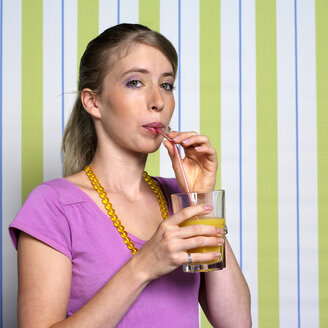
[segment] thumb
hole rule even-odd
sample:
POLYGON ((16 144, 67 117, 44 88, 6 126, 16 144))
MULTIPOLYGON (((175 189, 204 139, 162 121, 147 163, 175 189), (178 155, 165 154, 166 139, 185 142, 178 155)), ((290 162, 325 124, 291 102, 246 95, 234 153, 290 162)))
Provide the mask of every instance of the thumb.
POLYGON ((164 141, 163 142, 163 143, 165 147, 168 151, 168 153, 172 162, 173 165, 174 157, 175 157, 174 146, 170 141, 166 140, 164 141))
POLYGON ((179 152, 178 152, 173 148, 177 147, 176 145, 171 143, 171 142, 166 140, 163 143, 167 150, 171 160, 173 169, 174 170, 176 175, 179 174, 180 170, 179 161, 177 157, 178 156, 180 156, 179 152))

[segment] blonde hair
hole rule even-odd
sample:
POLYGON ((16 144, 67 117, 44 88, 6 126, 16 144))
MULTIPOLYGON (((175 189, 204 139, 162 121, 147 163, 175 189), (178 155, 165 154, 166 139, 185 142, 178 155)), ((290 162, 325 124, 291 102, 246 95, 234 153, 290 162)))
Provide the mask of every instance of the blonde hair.
POLYGON ((81 91, 86 88, 93 90, 96 94, 100 95, 102 91, 103 82, 106 75, 117 60, 128 54, 132 46, 136 44, 144 44, 152 46, 158 49, 167 57, 171 64, 175 75, 177 71, 178 61, 176 50, 169 40, 159 33, 151 30, 143 25, 135 24, 120 24, 107 29, 89 43, 80 61, 78 89, 78 94, 70 117, 65 129, 62 143, 64 171, 65 176, 71 175, 80 171, 88 164, 92 161, 97 145, 97 137, 93 121, 91 116, 84 108, 81 101, 81 91))

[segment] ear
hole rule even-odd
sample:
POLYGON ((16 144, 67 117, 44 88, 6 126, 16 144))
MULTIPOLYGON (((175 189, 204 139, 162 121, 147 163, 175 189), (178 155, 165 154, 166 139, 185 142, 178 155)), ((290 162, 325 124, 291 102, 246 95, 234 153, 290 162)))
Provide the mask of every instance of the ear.
POLYGON ((86 88, 81 91, 81 100, 82 104, 85 109, 92 117, 100 119, 101 117, 101 113, 99 109, 97 95, 90 89, 86 88))

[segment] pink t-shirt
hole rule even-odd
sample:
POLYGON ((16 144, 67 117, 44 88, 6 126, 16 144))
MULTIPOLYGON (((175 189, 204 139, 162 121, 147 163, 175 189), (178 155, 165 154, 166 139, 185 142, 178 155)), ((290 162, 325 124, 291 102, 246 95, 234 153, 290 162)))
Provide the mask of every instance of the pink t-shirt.
MULTIPOLYGON (((127 248, 112 222, 101 210, 89 196, 68 180, 62 178, 43 183, 33 190, 14 220, 9 227, 10 235, 14 245, 17 249, 17 242, 20 230, 40 240, 67 256, 72 261, 72 283, 67 315, 71 315, 79 309, 102 288, 105 284, 132 255, 127 248)), ((183 273, 183 269, 179 268, 169 274, 153 281, 145 288, 120 322, 118 327, 171 327, 199 327, 198 312, 198 295, 200 280, 199 274, 183 273)), ((166 197, 171 215, 172 211, 170 195, 181 191, 175 179, 157 178, 166 197)), ((137 248, 141 248, 146 242, 130 234, 129 235, 137 248)))

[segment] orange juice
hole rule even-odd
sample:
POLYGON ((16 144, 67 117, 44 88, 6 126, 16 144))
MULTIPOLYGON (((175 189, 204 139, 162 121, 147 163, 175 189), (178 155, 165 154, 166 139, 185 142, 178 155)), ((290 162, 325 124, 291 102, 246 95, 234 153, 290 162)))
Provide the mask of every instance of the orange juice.
MULTIPOLYGON (((199 217, 195 218, 189 219, 180 224, 181 228, 182 227, 199 224, 206 225, 212 225, 216 226, 224 231, 225 227, 225 218, 211 217, 199 217)), ((193 253, 198 253, 217 252, 221 254, 221 255, 216 261, 210 262, 205 262, 201 264, 212 264, 220 261, 224 261, 224 245, 220 245, 222 246, 208 247, 201 247, 188 250, 188 252, 193 253)), ((198 263, 194 263, 192 264, 196 264, 198 263)))

